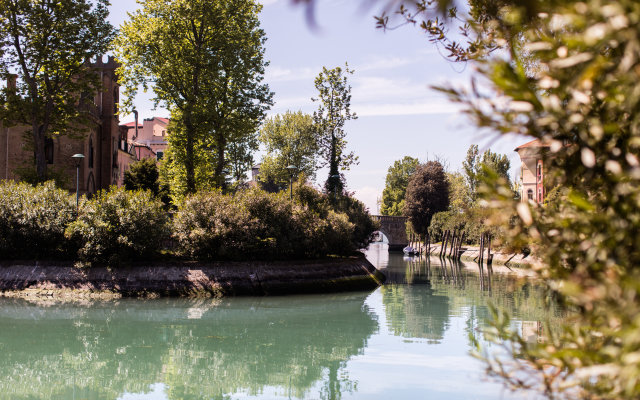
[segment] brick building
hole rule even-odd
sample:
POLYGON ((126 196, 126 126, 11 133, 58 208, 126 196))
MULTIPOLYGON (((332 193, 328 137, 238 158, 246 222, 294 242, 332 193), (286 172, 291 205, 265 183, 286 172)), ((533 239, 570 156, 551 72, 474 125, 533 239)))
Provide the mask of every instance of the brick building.
MULTIPOLYGON (((91 111, 96 125, 87 128, 83 139, 74 139, 62 134, 47 140, 46 149, 48 167, 62 172, 69 177, 70 189, 75 189, 76 168, 71 156, 79 152, 85 156, 80 165, 80 192, 90 194, 113 185, 122 185, 123 174, 136 159, 128 143, 128 127, 119 126, 119 119, 117 113, 117 106, 119 99, 119 88, 115 71, 118 65, 111 56, 105 61, 100 58, 91 65, 99 75, 103 86, 101 91, 94 94, 94 107, 91 111)), ((19 126, 5 127, 0 122, 0 180, 5 179, 19 180, 16 169, 33 165, 33 154, 31 143, 30 126, 19 126)))
POLYGON ((136 152, 138 159, 154 157, 158 160, 162 159, 166 150, 168 147, 167 134, 169 119, 158 117, 151 117, 153 118, 144 119, 142 125, 135 121, 122 125, 128 128, 127 137, 130 143, 134 144, 136 148, 136 152), (146 149, 151 150, 151 155, 146 149), (138 125, 136 130, 136 123, 138 125))
POLYGON ((544 184, 544 176, 545 172, 543 158, 543 154, 547 151, 550 146, 541 142, 539 139, 537 139, 519 146, 515 150, 521 158, 521 169, 520 180, 521 194, 520 192, 521 201, 525 202, 530 200, 540 204, 544 202, 546 191, 544 184))

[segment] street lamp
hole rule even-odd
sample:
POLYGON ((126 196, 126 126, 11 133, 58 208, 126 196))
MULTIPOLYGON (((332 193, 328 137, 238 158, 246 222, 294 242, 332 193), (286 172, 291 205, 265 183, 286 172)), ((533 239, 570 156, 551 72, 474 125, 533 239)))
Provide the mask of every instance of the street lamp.
POLYGON ((72 158, 76 167, 77 172, 76 183, 76 207, 78 211, 79 205, 79 168, 82 161, 85 157, 83 154, 75 154, 70 158, 72 158))
POLYGON ((290 165, 285 168, 289 171, 290 177, 290 199, 292 202, 292 193, 293 181, 293 177, 297 168, 297 167, 293 165, 290 165))

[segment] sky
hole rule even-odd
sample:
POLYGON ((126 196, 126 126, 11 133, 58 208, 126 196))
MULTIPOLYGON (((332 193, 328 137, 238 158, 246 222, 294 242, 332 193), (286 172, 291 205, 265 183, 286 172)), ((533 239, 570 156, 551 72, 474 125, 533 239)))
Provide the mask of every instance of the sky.
MULTIPOLYGON (((260 0, 264 6, 260 16, 261 26, 266 34, 265 55, 270 64, 266 70, 265 81, 274 93, 275 104, 269 112, 270 116, 290 110, 312 113, 317 106, 310 99, 316 95, 314 80, 324 66, 332 68, 346 64, 356 72, 348 78, 352 88, 351 108, 359 118, 346 123, 348 151, 354 151, 360 162, 345 173, 347 189, 367 205, 372 213, 377 213, 388 168, 397 160, 409 155, 423 162, 436 159, 447 160, 449 171, 459 171, 470 144, 478 144, 482 152, 487 149, 509 155, 513 173, 519 169, 519 159, 513 149, 529 139, 515 136, 497 138, 494 134, 479 131, 472 126, 460 109, 429 87, 442 84, 467 85, 473 72, 472 66, 448 61, 434 44, 430 43, 418 28, 407 26, 385 32, 376 28, 373 16, 379 13, 378 9, 362 9, 363 0, 320 0, 315 11, 315 27, 307 20, 304 7, 291 5, 291 0, 260 0)), ((127 19, 127 14, 139 6, 132 0, 112 0, 110 22, 117 27, 127 19)), ((135 103, 142 119, 156 116, 169 117, 168 111, 163 109, 152 110, 151 93, 137 95, 135 103)), ((319 170, 316 183, 321 186, 326 179, 327 171, 319 170)), ((133 116, 121 116, 121 122, 131 122, 133 116)), ((260 161, 261 153, 257 153, 256 162, 260 161)))

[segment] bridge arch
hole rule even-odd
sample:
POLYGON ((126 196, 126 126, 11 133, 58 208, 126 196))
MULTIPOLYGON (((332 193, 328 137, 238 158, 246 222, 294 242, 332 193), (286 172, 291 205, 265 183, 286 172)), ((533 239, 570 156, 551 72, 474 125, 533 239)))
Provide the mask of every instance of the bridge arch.
POLYGON ((378 231, 382 232, 387 238, 389 242, 389 251, 402 251, 402 249, 408 245, 408 239, 406 233, 406 224, 407 218, 403 217, 391 216, 373 215, 372 218, 380 222, 380 227, 378 231))

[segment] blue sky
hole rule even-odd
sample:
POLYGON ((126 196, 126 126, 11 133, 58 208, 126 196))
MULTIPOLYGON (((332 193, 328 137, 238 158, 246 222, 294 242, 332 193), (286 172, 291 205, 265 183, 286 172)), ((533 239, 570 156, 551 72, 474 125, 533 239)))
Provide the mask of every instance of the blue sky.
MULTIPOLYGON (((426 161, 437 157, 448 160, 450 171, 459 170, 469 145, 476 143, 482 148, 505 153, 511 158, 513 172, 520 161, 513 149, 528 139, 514 137, 495 140, 495 136, 477 132, 458 109, 443 96, 429 89, 430 85, 448 83, 463 85, 470 81, 472 66, 448 62, 417 28, 408 26, 386 32, 376 29, 373 16, 379 10, 359 8, 363 2, 352 0, 321 0, 316 8, 316 29, 311 27, 305 17, 305 8, 292 6, 290 0, 262 0, 264 7, 260 19, 267 36, 266 57, 270 62, 266 72, 266 81, 275 93, 275 103, 270 115, 291 109, 312 113, 316 106, 310 99, 316 94, 313 82, 323 66, 330 68, 347 64, 356 72, 349 78, 352 88, 352 109, 360 117, 346 124, 348 147, 359 156, 360 163, 345 174, 348 188, 375 213, 377 209, 375 200, 381 196, 387 170, 393 162, 407 155, 426 161)), ((127 18, 126 13, 135 9, 137 5, 133 0, 112 0, 110 21, 117 27, 127 18)), ((140 94, 135 101, 141 117, 168 116, 167 110, 151 110, 150 94, 140 94)), ((321 170, 318 174, 318 184, 323 184, 326 172, 321 170)), ((123 116, 123 123, 132 120, 132 116, 123 116)))

